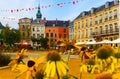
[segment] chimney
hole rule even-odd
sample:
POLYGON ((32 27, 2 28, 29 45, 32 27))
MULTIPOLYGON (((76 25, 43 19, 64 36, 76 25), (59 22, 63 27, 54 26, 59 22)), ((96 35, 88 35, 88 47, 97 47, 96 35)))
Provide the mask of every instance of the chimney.
POLYGON ((44 17, 43 22, 46 23, 46 17, 44 17))
POLYGON ((44 17, 44 20, 46 20, 46 17, 44 17))
POLYGON ((58 21, 56 17, 56 23, 57 25, 57 21, 58 21))

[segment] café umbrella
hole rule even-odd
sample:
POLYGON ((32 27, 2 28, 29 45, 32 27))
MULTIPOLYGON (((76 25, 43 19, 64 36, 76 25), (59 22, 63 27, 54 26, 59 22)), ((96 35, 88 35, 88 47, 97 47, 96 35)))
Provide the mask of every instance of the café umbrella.
POLYGON ((104 40, 97 43, 100 44, 109 44, 113 42, 109 40, 104 40))

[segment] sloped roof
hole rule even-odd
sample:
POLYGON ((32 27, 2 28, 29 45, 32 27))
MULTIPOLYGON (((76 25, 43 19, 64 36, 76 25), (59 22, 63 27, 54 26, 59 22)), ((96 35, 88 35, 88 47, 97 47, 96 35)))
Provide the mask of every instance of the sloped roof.
POLYGON ((34 19, 34 21, 33 19, 31 23, 33 24, 36 23, 34 24, 44 23, 44 21, 40 19, 34 19), (39 21, 39 22, 38 23, 38 21, 39 21))
POLYGON ((23 17, 25 18, 20 18, 23 19, 29 19, 31 18, 23 17))
MULTIPOLYGON (((74 20, 80 18, 84 17, 85 16, 92 14, 91 11, 91 10, 87 11, 84 11, 79 14, 74 20), (83 15, 84 12, 84 16, 83 15)), ((106 8, 105 5, 106 4, 99 6, 100 7, 92 8, 94 12, 95 13, 102 10, 106 8)), ((108 8, 114 6, 114 4, 115 6, 114 1, 110 1, 112 2, 105 2, 108 3, 109 7, 108 5, 108 8)))
POLYGON ((45 24, 46 27, 52 27, 54 25, 56 27, 68 27, 69 25, 69 21, 56 20, 47 20, 45 24))

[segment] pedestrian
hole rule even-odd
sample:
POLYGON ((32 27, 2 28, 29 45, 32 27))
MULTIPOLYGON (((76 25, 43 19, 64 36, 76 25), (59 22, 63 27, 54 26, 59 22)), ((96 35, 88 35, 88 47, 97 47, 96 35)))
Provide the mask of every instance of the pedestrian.
POLYGON ((86 50, 86 47, 82 47, 79 55, 80 55, 81 59, 81 61, 83 61, 86 50))

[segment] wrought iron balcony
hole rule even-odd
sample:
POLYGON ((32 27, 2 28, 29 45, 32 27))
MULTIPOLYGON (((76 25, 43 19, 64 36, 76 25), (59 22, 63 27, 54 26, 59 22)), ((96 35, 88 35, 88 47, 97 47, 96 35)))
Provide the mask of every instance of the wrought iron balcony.
POLYGON ((102 19, 98 21, 100 22, 98 23, 102 23, 102 19))
POLYGON ((98 21, 95 21, 95 24, 98 24, 98 21))
POLYGON ((108 18, 105 18, 105 22, 108 21, 108 18))
POLYGON ((93 38, 95 36, 101 35, 100 36, 112 35, 117 34, 119 33, 119 29, 117 28, 114 30, 103 30, 100 32, 93 32, 92 34, 93 38))

